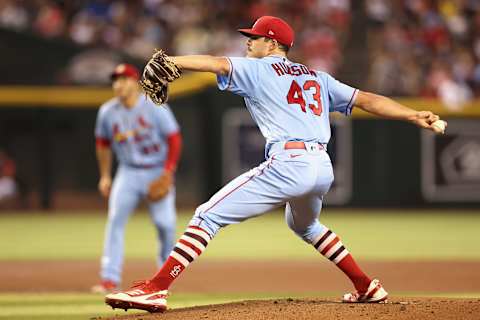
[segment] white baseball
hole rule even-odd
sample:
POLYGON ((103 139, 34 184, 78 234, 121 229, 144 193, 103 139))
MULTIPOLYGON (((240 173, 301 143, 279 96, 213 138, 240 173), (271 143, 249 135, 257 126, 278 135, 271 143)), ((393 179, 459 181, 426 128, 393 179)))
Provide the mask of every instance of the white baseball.
POLYGON ((439 130, 435 130, 436 133, 441 133, 442 135, 445 131, 446 126, 445 121, 441 120, 438 120, 433 123, 432 124, 431 126, 439 130))

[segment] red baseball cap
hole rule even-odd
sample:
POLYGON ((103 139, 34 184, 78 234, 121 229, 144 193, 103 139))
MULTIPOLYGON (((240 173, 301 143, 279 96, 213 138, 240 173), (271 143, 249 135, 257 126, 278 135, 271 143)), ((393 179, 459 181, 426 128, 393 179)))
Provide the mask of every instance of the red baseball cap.
POLYGON ((138 69, 134 66, 130 64, 123 63, 116 66, 114 70, 111 74, 111 79, 113 80, 121 76, 128 77, 132 78, 138 81, 140 77, 138 69))
POLYGON ((248 37, 252 35, 257 36, 267 37, 276 40, 280 43, 289 47, 293 46, 295 36, 293 30, 287 22, 280 18, 272 16, 263 16, 258 18, 254 24, 251 29, 238 29, 239 32, 248 37))

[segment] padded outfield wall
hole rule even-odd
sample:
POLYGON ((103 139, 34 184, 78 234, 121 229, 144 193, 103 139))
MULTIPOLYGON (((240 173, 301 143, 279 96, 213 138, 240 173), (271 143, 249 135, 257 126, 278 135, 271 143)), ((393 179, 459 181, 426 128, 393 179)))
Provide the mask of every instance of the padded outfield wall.
MULTIPOLYGON (((462 112, 448 112, 438 101, 415 99, 403 100, 406 104, 419 109, 428 105, 450 122, 446 136, 435 136, 406 123, 376 119, 355 109, 352 118, 332 117, 334 136, 328 148, 335 166, 336 183, 327 199, 328 206, 447 206, 451 205, 480 206, 480 101, 465 107, 462 112)), ((78 206, 94 206, 96 202, 82 202, 82 196, 102 203, 96 194, 97 172, 94 151, 93 129, 98 105, 113 95, 108 87, 58 87, 0 86, 0 146, 11 153, 17 164, 17 174, 28 200, 26 207, 59 208, 79 200, 78 206)), ((177 179, 178 205, 193 206, 204 201, 228 180, 263 160, 263 139, 243 106, 243 100, 229 93, 219 92, 213 85, 213 77, 196 74, 187 76, 172 85, 170 104, 182 127, 185 145, 177 179)))

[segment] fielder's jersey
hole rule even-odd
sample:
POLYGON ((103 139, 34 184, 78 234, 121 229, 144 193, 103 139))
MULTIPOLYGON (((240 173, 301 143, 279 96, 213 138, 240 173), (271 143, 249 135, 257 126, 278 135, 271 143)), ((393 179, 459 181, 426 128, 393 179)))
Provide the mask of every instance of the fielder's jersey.
POLYGON ((179 126, 173 114, 167 104, 160 107, 156 106, 151 100, 142 95, 140 95, 135 106, 130 109, 122 105, 118 98, 114 98, 108 101, 101 106, 97 116, 95 131, 96 138, 110 141, 112 149, 117 157, 118 164, 139 167, 163 166, 167 155, 167 142, 166 140, 169 135, 179 131, 179 126))
POLYGON ((228 90, 243 97, 250 113, 266 140, 268 146, 275 142, 295 140, 313 142, 328 143, 330 136, 329 112, 337 111, 347 115, 351 114, 352 105, 358 90, 338 81, 327 73, 311 70, 304 65, 290 61, 286 58, 279 56, 270 56, 259 59, 255 58, 228 58, 231 66, 229 74, 225 76, 217 75, 218 87, 222 90, 228 90))

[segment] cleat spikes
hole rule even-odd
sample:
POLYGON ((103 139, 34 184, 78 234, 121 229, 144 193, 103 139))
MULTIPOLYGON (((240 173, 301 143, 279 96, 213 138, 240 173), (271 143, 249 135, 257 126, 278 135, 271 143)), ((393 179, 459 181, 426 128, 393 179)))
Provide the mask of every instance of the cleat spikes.
POLYGON ((135 309, 144 310, 153 313, 164 312, 167 308, 167 303, 166 299, 168 294, 167 290, 156 291, 159 290, 151 286, 149 281, 144 281, 133 287, 136 289, 123 292, 119 292, 110 294, 105 297, 105 303, 115 308, 122 309, 126 311, 129 309, 135 309))

